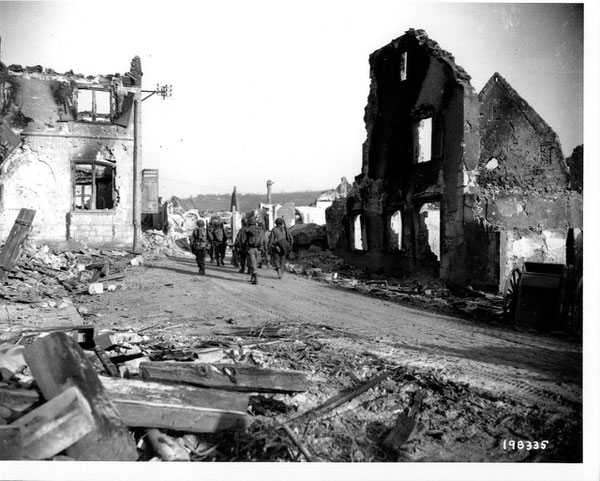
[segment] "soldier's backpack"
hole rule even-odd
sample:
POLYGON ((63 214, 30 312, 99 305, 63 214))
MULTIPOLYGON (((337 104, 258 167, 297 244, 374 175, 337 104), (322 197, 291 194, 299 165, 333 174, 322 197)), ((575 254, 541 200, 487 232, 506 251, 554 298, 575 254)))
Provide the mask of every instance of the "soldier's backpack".
POLYGON ((292 245, 291 244, 287 238, 283 237, 278 240, 276 244, 281 250, 283 255, 285 255, 289 253, 292 249, 292 245))
POLYGON ((224 240, 224 232, 223 228, 221 226, 214 228, 213 235, 213 240, 218 243, 222 243, 224 240))
POLYGON ((192 252, 196 252, 202 249, 206 249, 206 234, 205 230, 200 228, 196 228, 193 232, 192 237, 191 248, 192 252))
POLYGON ((264 238, 264 234, 261 228, 257 226, 252 226, 247 229, 247 245, 250 247, 254 247, 256 248, 261 246, 263 242, 264 238))

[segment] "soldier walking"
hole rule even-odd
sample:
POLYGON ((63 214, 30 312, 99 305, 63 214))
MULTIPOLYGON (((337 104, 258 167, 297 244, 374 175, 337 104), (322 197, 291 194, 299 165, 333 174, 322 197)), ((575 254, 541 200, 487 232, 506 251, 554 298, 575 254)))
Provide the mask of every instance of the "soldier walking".
POLYGON ((282 278, 284 270, 283 269, 283 261, 292 249, 293 245, 293 239, 286 228, 282 218, 277 218, 275 221, 275 225, 270 234, 268 244, 268 249, 271 255, 271 260, 276 270, 278 278, 282 278))
POLYGON ((244 216, 241 221, 242 227, 238 232, 234 243, 234 247, 236 250, 240 269, 239 270, 240 273, 245 273, 247 261, 246 244, 245 246, 246 236, 247 220, 244 216))
POLYGON ((199 275, 205 275, 205 262, 207 243, 207 233, 204 220, 199 220, 196 224, 197 227, 194 229, 190 237, 190 245, 192 253, 195 255, 197 264, 199 271, 199 275))
POLYGON ((256 218, 252 217, 248 221, 248 226, 245 231, 245 248, 248 261, 248 272, 251 276, 251 284, 258 284, 257 275, 257 269, 265 248, 265 241, 264 232, 257 223, 256 218))
POLYGON ((214 247, 214 253, 217 266, 225 266, 224 259, 226 250, 227 242, 227 234, 222 220, 217 220, 212 231, 211 240, 214 247))

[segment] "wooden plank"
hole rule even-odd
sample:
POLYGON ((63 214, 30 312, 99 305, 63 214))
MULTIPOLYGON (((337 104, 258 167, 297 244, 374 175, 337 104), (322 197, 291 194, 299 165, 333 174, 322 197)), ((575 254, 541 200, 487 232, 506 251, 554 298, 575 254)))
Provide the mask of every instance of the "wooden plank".
POLYGON ((77 386, 90 405, 97 428, 66 450, 68 455, 79 460, 105 460, 112 461, 137 459, 137 453, 135 444, 104 388, 94 368, 74 339, 63 332, 54 332, 37 340, 25 349, 24 357, 37 383, 46 399, 51 399, 73 385, 77 386))
POLYGON ((415 418, 420 408, 423 397, 423 393, 419 390, 416 395, 414 403, 409 412, 408 415, 401 413, 398 417, 395 425, 382 444, 389 449, 399 450, 409 438, 415 428, 416 422, 415 418))
POLYGON ((250 418, 247 414, 249 395, 240 393, 206 389, 190 386, 101 377, 104 386, 125 424, 131 427, 161 428, 187 432, 210 433, 229 429, 246 427, 249 423, 250 418))
POLYGON ((0 425, 0 460, 14 460, 19 459, 23 451, 23 442, 21 430, 18 426, 8 426, 0 425))
POLYGON ((22 452, 18 459, 44 459, 49 458, 61 452, 81 439, 95 429, 95 424, 89 404, 78 388, 73 386, 32 411, 19 418, 10 425, 21 428, 22 444, 22 452))
POLYGON ((36 211, 32 209, 21 208, 19 213, 11 230, 4 246, 0 254, 0 268, 7 270, 12 269, 19 254, 23 242, 30 233, 31 227, 36 211))
POLYGON ((206 387, 249 392, 302 392, 307 390, 306 374, 299 371, 287 371, 267 369, 262 369, 249 365, 192 363, 176 362, 146 362, 140 364, 140 375, 142 379, 175 382, 181 382, 206 387))
POLYGON ((13 411, 22 412, 26 411, 39 402, 40 398, 38 393, 36 391, 25 389, 16 389, 0 388, 0 405, 13 411))

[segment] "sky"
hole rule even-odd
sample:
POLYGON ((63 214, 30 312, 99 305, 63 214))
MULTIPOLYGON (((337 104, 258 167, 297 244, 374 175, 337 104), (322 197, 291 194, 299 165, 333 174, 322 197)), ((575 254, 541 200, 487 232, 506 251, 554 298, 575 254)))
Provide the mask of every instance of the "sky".
MULTIPOLYGON (((172 84, 172 98, 151 97, 142 103, 143 168, 159 168, 159 194, 164 197, 231 192, 235 185, 240 193, 266 193, 266 180, 273 180, 273 192, 334 189, 343 175, 351 181, 361 172, 362 145, 366 137, 363 115, 370 87, 368 55, 411 28, 422 28, 472 76, 471 84, 479 92, 494 72, 499 72, 558 134, 566 157, 583 141, 583 8, 581 4, 435 3, 372 0, 368 2, 252 0, 143 2, 138 1, 104 2, 0 2, 1 61, 6 64, 42 65, 60 72, 71 70, 88 75, 126 72, 134 55, 141 57, 145 90, 164 84, 172 84)), ((592 2, 585 3, 587 17, 592 2)))

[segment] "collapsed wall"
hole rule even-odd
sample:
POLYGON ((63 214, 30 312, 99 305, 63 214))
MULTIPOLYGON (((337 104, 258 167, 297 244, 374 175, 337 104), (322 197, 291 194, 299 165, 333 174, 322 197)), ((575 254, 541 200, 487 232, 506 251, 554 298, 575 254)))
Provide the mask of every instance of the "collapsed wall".
POLYGON ((136 196, 135 169, 139 168, 134 131, 134 99, 139 98, 142 74, 138 57, 132 61, 131 71, 125 74, 85 76, 71 72, 59 74, 50 69, 11 65, 0 83, 0 116, 3 127, 1 141, 8 135, 16 137, 19 145, 9 153, 5 151, 0 160, 0 237, 6 236, 20 208, 31 208, 37 211, 31 236, 41 241, 82 241, 92 245, 123 245, 132 243, 134 233, 136 196))
POLYGON ((472 283, 483 288, 502 287, 506 277, 513 267, 521 267, 525 261, 567 264, 567 239, 570 229, 582 229, 583 198, 579 193, 569 188, 569 170, 557 135, 535 110, 496 72, 478 95, 481 102, 481 153, 476 174, 476 184, 465 197, 465 215, 469 220, 465 233, 470 252, 469 265, 472 283))
POLYGON ((421 30, 411 30, 369 56, 371 83, 365 114, 367 137, 363 147, 363 166, 346 200, 336 201, 327 211, 328 243, 348 263, 371 271, 400 274, 431 273, 445 280, 490 290, 499 290, 510 270, 526 261, 564 264, 570 261, 567 246, 568 238, 581 245, 582 211, 582 148, 575 151, 567 164, 557 135, 499 74, 495 73, 479 95, 471 87, 468 74, 454 62, 454 57, 442 49, 421 30))

